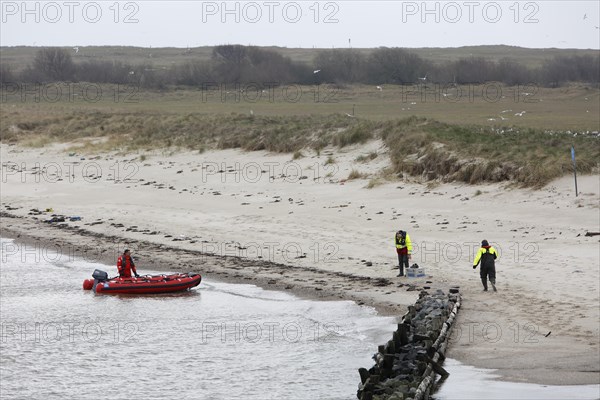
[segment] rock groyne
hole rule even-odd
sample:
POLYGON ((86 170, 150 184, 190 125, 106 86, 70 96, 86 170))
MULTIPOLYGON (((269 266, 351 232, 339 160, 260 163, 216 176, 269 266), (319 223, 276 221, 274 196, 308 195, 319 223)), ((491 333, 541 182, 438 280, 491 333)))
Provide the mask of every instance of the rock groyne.
POLYGON ((360 380, 357 396, 361 400, 427 400, 435 381, 436 374, 444 377, 449 376, 442 366, 450 332, 460 305, 460 295, 457 288, 451 288, 449 295, 438 289, 433 295, 423 290, 416 303, 408 309, 392 338, 384 345, 380 345, 374 357, 375 365, 369 369, 359 368, 360 380))

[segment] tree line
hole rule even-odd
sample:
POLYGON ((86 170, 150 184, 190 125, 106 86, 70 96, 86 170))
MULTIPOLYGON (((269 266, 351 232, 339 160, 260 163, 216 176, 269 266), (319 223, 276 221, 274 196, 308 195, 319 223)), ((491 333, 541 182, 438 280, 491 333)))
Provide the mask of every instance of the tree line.
POLYGON ((487 82, 500 82, 508 85, 529 84, 534 83, 541 86, 556 87, 569 82, 583 82, 597 85, 600 81, 600 56, 583 55, 559 56, 545 61, 541 67, 531 68, 508 58, 494 61, 481 57, 467 57, 435 64, 406 49, 380 47, 367 54, 351 49, 336 49, 320 51, 315 56, 311 65, 295 61, 274 51, 257 47, 236 45, 221 45, 214 47, 210 60, 187 61, 170 67, 155 66, 151 63, 131 64, 121 62, 96 60, 75 63, 69 51, 62 48, 42 48, 36 54, 33 62, 17 73, 0 62, 0 81, 4 83, 25 82, 29 83, 68 82, 81 82, 123 84, 135 84, 148 88, 164 88, 174 85, 197 87, 208 83, 227 84, 246 84, 251 83, 260 85, 297 84, 305 85, 326 83, 339 84, 357 83, 378 85, 387 84, 413 84, 418 82, 468 84, 479 84, 487 82))

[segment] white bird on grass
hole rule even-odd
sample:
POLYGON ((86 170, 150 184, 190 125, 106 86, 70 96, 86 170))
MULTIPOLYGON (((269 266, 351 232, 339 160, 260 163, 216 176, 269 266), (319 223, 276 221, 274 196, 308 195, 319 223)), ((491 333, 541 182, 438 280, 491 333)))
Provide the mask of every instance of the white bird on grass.
POLYGON ((314 69, 313 74, 316 74, 320 72, 321 71, 319 68, 318 70, 315 70, 314 69))
POLYGON ((421 77, 417 78, 422 81, 426 81, 427 79, 427 73, 425 76, 421 78, 421 77))
POLYGON ((514 115, 517 116, 522 117, 526 112, 527 111, 523 111, 519 113, 515 113, 514 115))
POLYGON ((382 91, 383 90, 381 86, 376 86, 376 88, 380 91, 382 91))
POLYGON ((73 47, 73 49, 75 52, 76 53, 80 52, 79 51, 79 47, 73 47))

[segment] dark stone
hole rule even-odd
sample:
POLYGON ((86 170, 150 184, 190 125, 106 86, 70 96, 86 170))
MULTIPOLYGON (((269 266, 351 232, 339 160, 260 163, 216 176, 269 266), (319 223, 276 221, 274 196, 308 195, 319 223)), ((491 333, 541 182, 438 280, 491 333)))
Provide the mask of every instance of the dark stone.
POLYGON ((383 386, 381 384, 377 384, 373 390, 373 394, 376 395, 390 394, 392 393, 387 391, 390 389, 383 386))
POLYGON ((446 358, 446 356, 441 353, 438 353, 439 359, 438 359, 440 363, 443 363, 446 358))
POLYGON ((396 349, 400 348, 403 344, 401 341, 400 335, 398 331, 394 331, 393 334, 393 339, 395 346, 396 349))
POLYGON ((393 366, 394 358, 395 360, 395 355, 391 354, 386 354, 385 356, 384 354, 383 368, 387 370, 391 370, 393 366))
POLYGON ((364 368, 359 368, 359 372, 362 384, 366 384, 365 383, 368 379, 370 376, 369 372, 364 368))
POLYGON ((430 346, 427 350, 427 356, 430 358, 432 358, 438 350, 433 347, 434 346, 430 346))
POLYGON ((415 342, 419 342, 427 340, 430 340, 430 337, 426 335, 416 334, 414 334, 413 337, 413 341, 415 342))
POLYGON ((415 369, 416 368, 414 363, 409 361, 406 361, 401 363, 399 368, 401 372, 401 373, 409 375, 413 374, 415 369))
POLYGON ((401 346, 408 344, 408 334, 410 330, 409 328, 410 327, 405 324, 399 324, 398 327, 398 333, 400 338, 400 342, 401 346))
POLYGON ((408 374, 401 374, 396 376, 396 380, 397 378, 399 381, 408 383, 412 382, 414 378, 412 375, 408 374))
POLYGON ((391 340, 387 342, 385 350, 385 354, 394 354, 396 353, 395 349, 395 345, 393 340, 391 340))
POLYGON ((417 364, 417 370, 419 375, 422 375, 425 371, 427 367, 427 362, 423 361, 419 361, 417 364))
POLYGON ((434 361, 428 357, 427 360, 432 366, 433 371, 439 375, 443 377, 445 377, 449 376, 449 373, 439 364, 434 361))

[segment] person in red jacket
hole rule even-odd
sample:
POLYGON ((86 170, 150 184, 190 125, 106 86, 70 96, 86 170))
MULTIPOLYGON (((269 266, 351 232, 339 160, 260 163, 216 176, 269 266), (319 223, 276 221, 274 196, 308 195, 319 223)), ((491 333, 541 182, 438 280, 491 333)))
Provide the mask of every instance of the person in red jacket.
POLYGON ((132 270, 136 277, 139 277, 129 249, 125 249, 123 254, 118 258, 117 265, 118 270, 119 274, 119 277, 126 278, 131 278, 131 274, 132 270))

